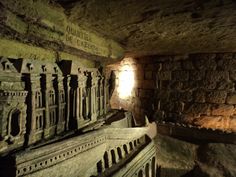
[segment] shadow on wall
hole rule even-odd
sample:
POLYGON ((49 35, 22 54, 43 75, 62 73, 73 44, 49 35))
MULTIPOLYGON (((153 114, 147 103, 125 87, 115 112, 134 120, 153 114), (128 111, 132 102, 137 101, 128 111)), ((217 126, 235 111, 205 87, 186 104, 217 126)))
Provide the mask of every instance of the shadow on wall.
POLYGON ((114 71, 111 71, 111 73, 109 79, 109 98, 110 100, 115 89, 116 83, 116 76, 114 71))

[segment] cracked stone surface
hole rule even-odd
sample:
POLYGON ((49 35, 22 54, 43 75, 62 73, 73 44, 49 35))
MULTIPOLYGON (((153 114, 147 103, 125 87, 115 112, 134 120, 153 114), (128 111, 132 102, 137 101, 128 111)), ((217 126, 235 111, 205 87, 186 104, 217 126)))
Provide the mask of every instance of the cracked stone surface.
POLYGON ((180 1, 168 0, 148 0, 144 1, 130 0, 88 0, 58 0, 61 5, 65 8, 65 12, 71 20, 79 24, 90 28, 123 44, 126 50, 127 54, 137 55, 190 53, 201 52, 229 52, 236 51, 236 4, 235 0, 209 0, 205 1, 201 0, 184 0, 180 1))

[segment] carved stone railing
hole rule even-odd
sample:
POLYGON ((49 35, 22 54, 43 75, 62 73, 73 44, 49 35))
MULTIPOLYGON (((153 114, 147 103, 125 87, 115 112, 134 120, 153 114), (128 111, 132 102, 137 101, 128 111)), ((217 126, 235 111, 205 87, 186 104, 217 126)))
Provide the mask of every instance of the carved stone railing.
POLYGON ((0 176, 14 177, 19 176, 36 177, 40 176, 67 177, 67 176, 74 177, 82 177, 114 175, 121 173, 127 176, 132 173, 135 174, 140 170, 142 170, 142 166, 150 163, 155 154, 155 150, 151 141, 145 134, 146 132, 146 128, 105 128, 64 140, 42 145, 44 146, 33 147, 24 151, 13 154, 3 159, 0 169, 0 176), (131 163, 131 165, 128 169, 126 165, 131 163), (136 164, 137 161, 139 165, 136 164), (4 162, 8 161, 8 163, 4 162))

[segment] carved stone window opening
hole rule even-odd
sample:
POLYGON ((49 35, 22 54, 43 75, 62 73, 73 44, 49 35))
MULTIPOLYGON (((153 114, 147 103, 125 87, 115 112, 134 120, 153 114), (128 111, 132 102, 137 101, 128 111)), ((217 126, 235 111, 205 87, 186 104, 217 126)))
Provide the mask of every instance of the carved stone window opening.
POLYGON ((56 114, 55 109, 54 109, 50 111, 50 125, 55 125, 56 121, 56 114))
POLYGON ((145 173, 146 177, 151 177, 150 174, 151 170, 150 172, 150 169, 148 162, 145 167, 145 173))
POLYGON ((3 62, 4 71, 5 70, 10 70, 10 66, 11 64, 7 61, 5 62, 3 62))
POLYGON ((143 176, 143 171, 141 169, 138 174, 138 177, 143 177, 144 175, 143 176))
POLYGON ((36 115, 36 129, 42 129, 43 127, 43 116, 42 115, 38 115, 37 117, 36 115))
POLYGON ((40 91, 37 91, 35 97, 36 108, 41 108, 43 105, 42 95, 40 91))
POLYGON ((64 91, 61 90, 60 93, 60 98, 61 96, 60 100, 62 104, 63 103, 65 102, 65 95, 64 91))
POLYGON ((61 108, 61 120, 65 120, 65 108, 63 108, 65 107, 61 108))
POLYGON ((120 159, 122 159, 122 152, 120 147, 118 147, 117 150, 119 158, 120 159))
POLYGON ((155 169, 156 165, 156 161, 154 156, 152 159, 151 165, 152 173, 152 177, 155 177, 156 171, 156 167, 155 169))
POLYGON ((82 114, 85 119, 87 119, 88 118, 86 109, 87 103, 86 99, 87 99, 85 91, 83 92, 82 103, 82 114))
POLYGON ((115 164, 116 162, 116 155, 114 150, 112 148, 111 152, 112 162, 112 164, 115 164))
POLYGON ((49 105, 55 105, 55 92, 51 90, 50 92, 49 90, 49 105))
POLYGON ((105 168, 109 168, 109 159, 108 154, 109 153, 105 152, 103 157, 104 161, 105 168))
POLYGON ((10 115, 10 124, 9 122, 10 128, 9 126, 10 130, 10 135, 14 136, 13 137, 17 136, 20 132, 20 128, 21 112, 18 110, 14 110, 10 115))

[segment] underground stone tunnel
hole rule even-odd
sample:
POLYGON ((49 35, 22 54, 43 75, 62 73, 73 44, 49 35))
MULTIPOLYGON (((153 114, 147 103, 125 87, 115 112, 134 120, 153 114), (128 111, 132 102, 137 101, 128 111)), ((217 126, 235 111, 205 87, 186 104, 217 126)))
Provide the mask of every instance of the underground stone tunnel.
POLYGON ((146 1, 128 0, 0 0, 0 168, 0 177, 24 177, 106 177, 232 177, 236 176, 236 72, 236 3, 232 0, 185 0, 181 1, 167 0, 152 0, 146 1))

